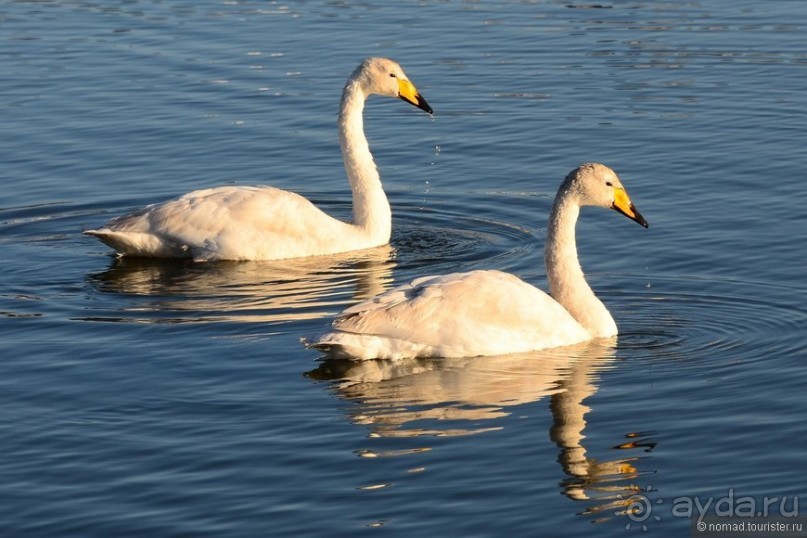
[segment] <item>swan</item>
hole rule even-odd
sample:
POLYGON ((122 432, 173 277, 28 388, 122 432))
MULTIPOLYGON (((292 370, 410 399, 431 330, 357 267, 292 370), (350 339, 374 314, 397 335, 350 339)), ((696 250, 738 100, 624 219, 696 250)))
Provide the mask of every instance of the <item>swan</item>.
POLYGON ((431 114, 432 109, 396 62, 385 58, 369 58, 362 61, 347 81, 342 94, 338 119, 339 140, 346 171, 353 195, 353 222, 343 222, 328 215, 300 195, 268 186, 226 186, 194 191, 167 202, 147 206, 130 214, 113 218, 101 229, 84 231, 86 235, 94 236, 117 251, 118 255, 161 258, 192 258, 199 261, 228 260, 272 260, 339 253, 384 245, 389 242, 391 231, 391 210, 364 133, 362 113, 366 99, 372 94, 397 97, 431 114))
POLYGON ((511 274, 495 270, 480 270, 419 278, 344 310, 333 322, 330 330, 303 344, 332 356, 359 359, 396 359, 412 357, 473 357, 525 352, 570 345, 599 337, 611 337, 617 334, 617 327, 611 315, 586 282, 578 258, 575 240, 575 225, 582 206, 591 205, 614 209, 647 228, 649 224, 634 206, 616 173, 607 166, 597 163, 585 163, 570 172, 559 187, 548 222, 545 250, 545 262, 551 296, 511 274))

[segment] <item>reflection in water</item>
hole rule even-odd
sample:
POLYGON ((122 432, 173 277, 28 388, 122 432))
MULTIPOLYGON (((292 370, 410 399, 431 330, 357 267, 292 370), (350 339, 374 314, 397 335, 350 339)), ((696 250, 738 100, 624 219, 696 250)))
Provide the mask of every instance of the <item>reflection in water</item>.
POLYGON ((114 302, 114 315, 97 315, 84 319, 101 321, 176 322, 205 321, 238 321, 257 322, 314 319, 330 315, 349 304, 366 299, 384 291, 391 285, 395 256, 394 248, 388 246, 337 255, 264 262, 231 262, 197 263, 189 261, 122 258, 115 258, 108 270, 89 276, 87 281, 103 293, 130 295, 140 299, 135 304, 114 302), (155 316, 155 312, 169 317, 155 316), (144 312, 150 313, 144 320, 144 312))
MULTIPOLYGON (((597 373, 602 367, 602 361, 613 359, 613 348, 610 353, 598 357, 588 356, 571 366, 566 376, 559 380, 559 390, 551 396, 550 405, 553 421, 549 434, 560 450, 558 460, 567 476, 560 484, 563 493, 573 500, 588 502, 587 507, 579 514, 597 516, 604 520, 613 515, 628 515, 626 510, 635 510, 634 502, 638 493, 650 491, 650 487, 642 488, 635 483, 639 476, 653 471, 640 472, 637 467, 640 458, 634 455, 603 461, 587 456, 587 450, 583 443, 586 423, 585 415, 591 409, 582 402, 596 392, 599 379, 597 373)), ((655 442, 649 438, 649 433, 631 432, 623 435, 629 440, 612 447, 618 450, 643 449, 648 452, 655 447, 655 442)))
MULTIPOLYGON (((648 491, 634 482, 645 473, 638 470, 637 465, 643 459, 633 454, 601 462, 589 456, 584 445, 585 415, 590 409, 583 402, 597 391, 600 371, 610 368, 615 358, 615 339, 588 342, 575 346, 524 354, 493 357, 418 359, 391 361, 324 360, 319 367, 307 374, 312 379, 330 381, 332 389, 341 397, 357 404, 350 413, 352 422, 370 427, 371 436, 391 437, 452 436, 476 434, 501 429, 494 420, 487 428, 481 423, 510 415, 515 407, 549 397, 553 421, 549 436, 559 449, 558 460, 566 476, 560 483, 561 492, 572 500, 586 503, 586 507, 577 513, 603 521, 614 515, 628 515, 638 491, 648 491)), ((627 440, 612 448, 619 450, 643 449, 648 453, 655 444, 646 434, 626 433, 627 440)), ((362 451, 359 456, 372 457, 407 454, 415 450, 380 453, 362 451)), ((421 446, 416 451, 430 450, 421 446)))

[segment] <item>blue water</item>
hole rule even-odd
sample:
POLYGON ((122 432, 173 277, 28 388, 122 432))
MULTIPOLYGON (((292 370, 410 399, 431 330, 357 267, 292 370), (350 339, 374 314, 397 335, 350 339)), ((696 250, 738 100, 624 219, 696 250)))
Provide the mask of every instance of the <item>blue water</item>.
POLYGON ((141 2, 7 2, 0 5, 1 168, 0 173, 0 536, 476 536, 688 536, 691 520, 673 511, 676 499, 787 498, 787 507, 804 492, 804 442, 807 437, 804 249, 807 242, 805 115, 807 108, 807 5, 798 1, 536 2, 141 2), (478 268, 503 268, 543 288, 542 252, 546 218, 557 185, 567 172, 584 161, 601 161, 616 169, 650 227, 649 231, 607 211, 587 209, 578 225, 578 246, 587 275, 621 327, 617 343, 503 358, 354 363, 323 360, 298 342, 346 306, 419 275, 478 268), (391 248, 312 261, 206 264, 117 260, 105 246, 80 233, 114 216, 197 188, 225 184, 269 184, 303 193, 333 215, 350 218, 349 194, 338 149, 335 120, 342 84, 360 59, 374 54, 396 58, 437 113, 433 119, 406 104, 376 97, 367 104, 364 123, 395 214, 391 248))

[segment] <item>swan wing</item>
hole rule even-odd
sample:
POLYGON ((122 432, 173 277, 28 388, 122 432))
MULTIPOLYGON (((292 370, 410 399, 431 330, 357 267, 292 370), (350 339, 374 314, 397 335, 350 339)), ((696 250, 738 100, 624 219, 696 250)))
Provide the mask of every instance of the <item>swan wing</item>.
POLYGON ((564 308, 545 293, 510 274, 498 271, 474 271, 431 277, 423 277, 347 309, 333 323, 333 330, 320 337, 311 346, 356 358, 397 358, 413 356, 474 356, 513 353, 568 345, 589 339, 590 335, 568 313, 564 308))
MULTIPOLYGON (((267 186, 245 187, 227 186, 191 192, 168 202, 148 206, 136 212, 113 219, 102 229, 87 231, 125 255, 161 257, 189 257, 201 260, 230 259, 278 259, 318 254, 325 254, 351 246, 355 234, 349 225, 327 215, 305 198, 294 193, 267 186)), ((346 250, 365 247, 360 245, 346 250)))

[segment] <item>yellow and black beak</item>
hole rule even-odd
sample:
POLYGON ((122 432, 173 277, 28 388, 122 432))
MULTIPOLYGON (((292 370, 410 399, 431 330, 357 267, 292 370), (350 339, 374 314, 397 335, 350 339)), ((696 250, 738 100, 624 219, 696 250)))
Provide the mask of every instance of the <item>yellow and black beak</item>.
POLYGON ((433 110, 423 97, 419 93, 413 84, 408 80, 401 78, 397 78, 399 87, 398 97, 403 100, 430 114, 433 114, 433 110))
POLYGON ((647 228, 650 226, 642 215, 638 212, 633 204, 630 200, 626 192, 623 188, 614 188, 614 201, 611 208, 621 213, 634 221, 647 228))

